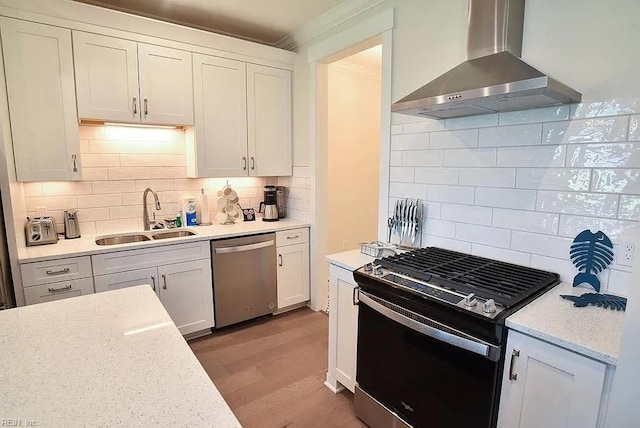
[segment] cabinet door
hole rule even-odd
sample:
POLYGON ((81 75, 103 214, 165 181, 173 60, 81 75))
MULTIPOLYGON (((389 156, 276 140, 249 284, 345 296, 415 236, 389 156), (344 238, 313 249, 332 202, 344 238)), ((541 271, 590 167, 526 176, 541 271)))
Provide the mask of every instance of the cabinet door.
POLYGON ((138 43, 138 49, 140 93, 142 101, 142 121, 151 124, 186 125, 193 125, 193 103, 192 62, 191 53, 184 51, 163 47, 138 43))
POLYGON ((207 329, 214 326, 214 318, 213 297, 210 258, 189 262, 160 266, 158 270, 160 277, 160 297, 165 308, 180 331, 183 335, 207 329))
POLYGON ((309 300, 310 293, 309 284, 309 248, 307 243, 302 244, 292 245, 277 248, 277 261, 278 265, 277 274, 277 293, 278 309, 304 302, 309 300))
POLYGON ((72 52, 71 30, 7 18, 1 18, 0 22, 14 153, 18 181, 81 180, 79 141, 72 52))
POLYGON ((158 277, 159 279, 158 273, 156 268, 145 268, 147 269, 142 269, 113 274, 96 276, 94 279, 95 287, 96 292, 101 292, 147 284, 151 286, 156 294, 159 294, 158 277))
POLYGON ((94 293, 93 278, 85 278, 68 281, 65 281, 24 288, 25 298, 25 303, 28 305, 53 301, 85 295, 94 293))
POLYGON ((606 365, 550 344, 513 331, 509 331, 500 405, 498 426, 504 428, 535 428, 539 427, 552 428, 581 428, 596 427, 604 382, 606 365), (517 377, 510 379, 510 373, 517 377))
POLYGON ((358 317, 358 307, 353 304, 353 291, 357 286, 353 278, 353 272, 336 266, 330 265, 330 296, 329 301, 330 305, 329 314, 329 362, 328 369, 331 376, 352 392, 354 392, 356 377, 356 360, 358 317))
POLYGON ((248 124, 249 174, 253 176, 292 176, 291 119, 291 75, 289 71, 256 65, 247 64, 247 80, 248 124))
POLYGON ((227 177, 247 175, 248 162, 247 151, 246 64, 242 62, 197 54, 193 54, 195 130, 187 149, 189 177, 227 177))
POLYGON ((73 31, 73 46, 78 108, 78 114, 79 118, 115 121, 140 121, 140 109, 138 79, 137 42, 105 36, 73 31))

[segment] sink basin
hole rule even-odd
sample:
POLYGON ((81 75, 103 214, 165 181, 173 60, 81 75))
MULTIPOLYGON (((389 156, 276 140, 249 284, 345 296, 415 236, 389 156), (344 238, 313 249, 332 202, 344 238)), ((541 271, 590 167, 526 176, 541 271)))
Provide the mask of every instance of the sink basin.
POLYGON ((176 231, 169 231, 156 233, 152 235, 153 240, 162 239, 192 236, 196 234, 196 233, 191 231, 185 230, 180 230, 176 231))
POLYGON ((152 239, 143 234, 130 234, 128 235, 122 235, 109 237, 97 238, 95 242, 96 244, 101 246, 108 245, 112 245, 128 243, 148 241, 152 239))

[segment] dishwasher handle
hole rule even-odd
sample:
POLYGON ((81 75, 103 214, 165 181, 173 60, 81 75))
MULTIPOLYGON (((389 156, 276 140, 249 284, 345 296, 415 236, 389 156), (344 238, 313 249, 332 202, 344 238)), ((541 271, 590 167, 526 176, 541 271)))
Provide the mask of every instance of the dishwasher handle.
POLYGON ((214 248, 215 254, 222 254, 249 251, 265 248, 272 246, 275 246, 275 241, 273 240, 266 241, 252 244, 230 247, 222 247, 214 248))

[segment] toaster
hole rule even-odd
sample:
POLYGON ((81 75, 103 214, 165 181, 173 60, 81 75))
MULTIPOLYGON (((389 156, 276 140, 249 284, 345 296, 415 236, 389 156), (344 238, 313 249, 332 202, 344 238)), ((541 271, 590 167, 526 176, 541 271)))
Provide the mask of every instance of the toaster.
POLYGON ((56 232, 54 219, 51 217, 39 217, 31 218, 27 217, 27 221, 25 227, 26 245, 31 246, 57 243, 58 239, 56 232))

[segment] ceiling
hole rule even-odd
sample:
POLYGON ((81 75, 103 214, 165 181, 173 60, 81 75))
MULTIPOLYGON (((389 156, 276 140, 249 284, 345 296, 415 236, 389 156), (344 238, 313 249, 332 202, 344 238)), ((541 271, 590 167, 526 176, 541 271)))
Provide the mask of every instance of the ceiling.
POLYGON ((269 45, 273 45, 315 18, 345 0, 150 0, 74 0, 79 2, 91 4, 170 22, 250 40, 269 45))

